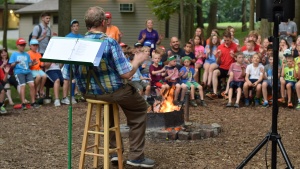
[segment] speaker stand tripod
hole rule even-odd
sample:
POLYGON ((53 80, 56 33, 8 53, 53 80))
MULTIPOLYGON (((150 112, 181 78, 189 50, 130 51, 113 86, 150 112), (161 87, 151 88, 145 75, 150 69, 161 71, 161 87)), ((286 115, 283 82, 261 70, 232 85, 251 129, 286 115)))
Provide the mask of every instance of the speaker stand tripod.
POLYGON ((278 70, 279 38, 279 25, 281 21, 282 13, 280 12, 275 12, 274 15, 274 25, 272 41, 273 41, 273 51, 274 57, 273 66, 273 96, 272 117, 272 130, 265 137, 255 148, 237 168, 238 169, 242 169, 252 158, 268 141, 272 141, 271 167, 272 169, 276 169, 277 159, 277 145, 278 145, 282 155, 284 159, 288 169, 293 169, 293 167, 289 159, 287 154, 281 141, 281 137, 278 133, 277 129, 278 113, 278 70))

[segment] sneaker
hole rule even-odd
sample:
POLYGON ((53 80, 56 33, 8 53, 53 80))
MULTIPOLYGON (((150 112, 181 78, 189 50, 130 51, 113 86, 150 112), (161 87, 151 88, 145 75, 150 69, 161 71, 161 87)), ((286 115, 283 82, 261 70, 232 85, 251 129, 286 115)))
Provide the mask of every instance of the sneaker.
POLYGON ((249 99, 247 98, 245 98, 245 106, 249 106, 250 104, 249 99))
POLYGON ((174 100, 173 103, 175 105, 180 105, 180 102, 178 100, 174 100))
POLYGON ((293 106, 292 102, 289 102, 288 105, 289 108, 293 108, 293 106))
POLYGON ((7 111, 4 106, 1 106, 0 110, 0 114, 6 114, 7 112, 7 111))
POLYGON ((267 107, 269 107, 269 102, 268 101, 264 101, 262 105, 262 106, 266 108, 267 107))
POLYGON ((59 99, 55 99, 54 104, 55 107, 61 106, 60 100, 59 99))
POLYGON ((25 103, 22 104, 22 109, 25 110, 27 110, 27 107, 25 103))
POLYGON ((32 102, 31 107, 35 108, 39 108, 40 106, 40 105, 36 103, 33 103, 32 102))
POLYGON ((234 106, 235 108, 239 108, 239 103, 235 103, 234 106))
POLYGON ((111 160, 110 160, 113 165, 118 165, 118 156, 116 154, 112 154, 114 155, 111 155, 111 160))
POLYGON ((68 98, 69 97, 66 97, 62 99, 61 102, 62 104, 66 104, 66 105, 70 104, 70 102, 68 98))
POLYGON ((298 103, 296 109, 296 110, 300 110, 300 103, 298 103))
POLYGON ((232 103, 227 103, 226 107, 232 107, 232 103))
POLYGON ((127 160, 126 164, 133 166, 140 167, 149 168, 153 168, 153 167, 155 163, 156 162, 148 158, 145 158, 141 160, 127 160))
POLYGON ((72 104, 76 104, 77 102, 74 96, 72 96, 72 104))
POLYGON ((255 103, 255 106, 259 106, 261 104, 259 102, 260 100, 256 98, 254 99, 255 103))
POLYGON ((208 93, 205 95, 209 98, 213 100, 213 99, 217 99, 218 97, 218 95, 214 93, 208 93))
POLYGON ((204 107, 207 107, 207 105, 205 101, 204 100, 200 100, 200 105, 204 107))
POLYGON ((196 102, 194 101, 196 100, 190 100, 190 102, 189 102, 193 107, 197 107, 198 106, 196 102))

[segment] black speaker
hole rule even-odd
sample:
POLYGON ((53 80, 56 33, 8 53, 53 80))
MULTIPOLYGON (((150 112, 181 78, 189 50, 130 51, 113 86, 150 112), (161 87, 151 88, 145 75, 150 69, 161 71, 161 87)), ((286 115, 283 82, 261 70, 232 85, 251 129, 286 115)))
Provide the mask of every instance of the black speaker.
POLYGON ((274 17, 276 13, 280 13, 281 15, 281 21, 283 22, 287 22, 289 18, 292 21, 295 16, 295 0, 256 0, 256 19, 259 20, 264 19, 268 19, 269 22, 273 22, 274 21, 274 17))

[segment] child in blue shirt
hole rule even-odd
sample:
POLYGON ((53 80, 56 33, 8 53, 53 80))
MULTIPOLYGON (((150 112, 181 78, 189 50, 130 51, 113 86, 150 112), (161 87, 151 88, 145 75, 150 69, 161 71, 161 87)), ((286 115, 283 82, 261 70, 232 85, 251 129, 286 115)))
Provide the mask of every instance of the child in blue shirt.
POLYGON ((200 105, 203 106, 207 106, 207 105, 204 100, 203 88, 200 84, 195 81, 194 77, 197 75, 198 69, 193 69, 195 68, 190 67, 191 62, 191 58, 188 56, 186 56, 182 58, 182 61, 184 65, 180 70, 181 78, 181 83, 186 84, 187 88, 191 89, 190 90, 190 98, 191 96, 190 104, 195 107, 197 107, 197 104, 195 100, 195 91, 196 87, 199 91, 200 99, 200 105))

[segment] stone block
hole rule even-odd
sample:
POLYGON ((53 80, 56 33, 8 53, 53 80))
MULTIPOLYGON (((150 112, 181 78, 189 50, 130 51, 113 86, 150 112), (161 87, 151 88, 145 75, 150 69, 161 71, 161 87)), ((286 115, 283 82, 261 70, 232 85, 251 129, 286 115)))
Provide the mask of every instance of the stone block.
POLYGON ((178 134, 178 139, 181 140, 190 140, 190 133, 188 132, 183 131, 179 131, 178 134))
POLYGON ((174 130, 170 131, 168 134, 168 138, 171 140, 177 140, 178 138, 178 132, 174 130))
POLYGON ((190 132, 190 136, 191 140, 197 140, 201 139, 201 133, 197 131, 192 131, 194 132, 190 132))
POLYGON ((211 129, 207 129, 205 130, 204 131, 204 138, 209 138, 214 137, 214 131, 211 129))
POLYGON ((157 130, 155 137, 159 139, 169 139, 168 136, 169 132, 165 130, 159 130, 158 132, 157 130))

